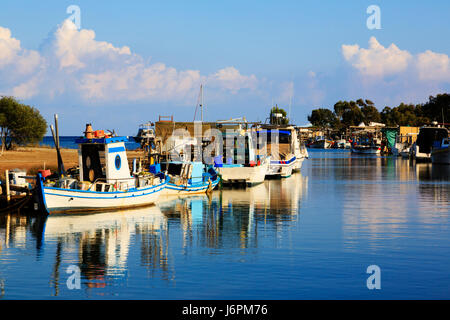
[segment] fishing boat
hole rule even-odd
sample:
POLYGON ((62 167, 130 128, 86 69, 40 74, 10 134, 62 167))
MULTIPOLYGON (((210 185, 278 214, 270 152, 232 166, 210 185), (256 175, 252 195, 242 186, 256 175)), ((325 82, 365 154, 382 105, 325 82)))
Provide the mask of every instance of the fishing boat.
POLYGON ((332 141, 327 139, 323 136, 317 136, 315 139, 315 140, 308 144, 308 147, 311 148, 327 149, 331 147, 332 141))
POLYGON ((212 191, 216 187, 220 180, 217 172, 212 165, 206 165, 199 161, 173 161, 169 162, 161 162, 162 170, 168 178, 168 182, 166 187, 163 192, 164 195, 183 195, 204 193, 212 191))
POLYGON ((285 126, 285 127, 269 125, 263 125, 257 132, 259 137, 264 137, 266 141, 266 145, 261 147, 265 147, 269 156, 270 154, 270 162, 267 174, 267 176, 285 178, 291 176, 293 172, 300 171, 303 162, 307 155, 300 145, 295 128, 291 126, 285 126))
POLYGON ((442 141, 442 139, 447 138, 449 134, 447 129, 444 127, 437 126, 437 122, 434 126, 421 127, 416 141, 411 148, 411 154, 413 158, 417 161, 430 161, 432 148, 435 141, 442 141))
POLYGON ((361 154, 380 154, 381 152, 381 147, 377 145, 371 144, 360 144, 352 146, 351 151, 352 153, 361 154))
POLYGON ((214 157, 214 165, 219 173, 224 184, 244 184, 247 186, 253 186, 264 182, 271 158, 263 154, 257 154, 253 137, 252 132, 245 130, 237 130, 233 132, 223 132, 226 143, 223 144, 223 153, 214 157), (229 141, 232 141, 229 146, 229 141))
MULTIPOLYGON (((166 186, 167 182, 164 174, 154 174, 144 170, 137 172, 133 167, 133 173, 130 172, 125 145, 129 141, 129 137, 105 135, 102 130, 92 131, 88 124, 84 137, 77 139, 79 160, 79 175, 67 175, 61 167, 62 162, 58 160, 59 173, 55 180, 38 173, 36 186, 40 207, 50 214, 57 213, 80 213, 121 209, 146 206, 154 204, 166 186)), ((58 139, 54 138, 58 154, 60 159, 58 139)))
POLYGON ((431 160, 434 165, 434 163, 441 164, 450 164, 450 137, 445 137, 447 138, 444 138, 440 141, 435 141, 435 143, 431 151, 431 160))

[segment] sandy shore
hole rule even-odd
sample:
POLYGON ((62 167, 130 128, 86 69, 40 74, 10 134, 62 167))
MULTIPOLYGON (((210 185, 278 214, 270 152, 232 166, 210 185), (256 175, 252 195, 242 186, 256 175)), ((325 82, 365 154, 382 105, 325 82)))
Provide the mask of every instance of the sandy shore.
MULTIPOLYGON (((11 170, 16 168, 25 170, 29 173, 33 173, 40 169, 44 169, 44 164, 47 169, 54 170, 57 166, 57 157, 55 149, 34 147, 21 147, 11 151, 5 151, 3 155, 0 158, 0 176, 4 176, 5 169, 11 170)), ((73 167, 78 165, 78 153, 76 149, 61 149, 61 153, 65 168, 73 167)), ((127 154, 129 159, 143 157, 142 151, 128 151, 127 154)))

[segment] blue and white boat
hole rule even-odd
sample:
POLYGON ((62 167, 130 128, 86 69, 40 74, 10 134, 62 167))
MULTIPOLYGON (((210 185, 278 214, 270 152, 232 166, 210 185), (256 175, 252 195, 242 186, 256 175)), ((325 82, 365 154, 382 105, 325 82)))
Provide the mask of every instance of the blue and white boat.
POLYGON ((304 159, 308 156, 305 148, 301 148, 295 128, 291 126, 280 127, 282 126, 265 125, 258 132, 259 136, 265 135, 266 140, 267 142, 265 148, 267 149, 267 153, 270 157, 270 163, 266 175, 268 176, 286 178, 292 175, 292 173, 300 171, 304 159))
MULTIPOLYGON (((199 161, 172 161, 170 162, 165 162, 161 163, 163 173, 168 179, 167 185, 163 193, 166 195, 184 195, 204 193, 211 191, 216 187, 220 180, 217 171, 211 166, 206 165, 199 161)), ((158 165, 156 165, 155 173, 159 170, 158 165)))
POLYGON ((79 176, 69 176, 61 175, 55 180, 44 178, 38 173, 36 187, 40 205, 48 214, 59 213, 81 213, 113 210, 147 206, 155 203, 167 185, 167 181, 163 174, 153 174, 149 172, 141 172, 131 174, 127 158, 125 143, 129 141, 128 137, 109 137, 105 136, 100 138, 77 138, 79 162, 79 176))

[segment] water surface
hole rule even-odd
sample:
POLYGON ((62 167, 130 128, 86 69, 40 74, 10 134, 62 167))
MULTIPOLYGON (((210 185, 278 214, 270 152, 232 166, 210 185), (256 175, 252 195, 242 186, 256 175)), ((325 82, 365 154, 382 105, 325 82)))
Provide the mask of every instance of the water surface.
POLYGON ((314 299, 450 299, 450 202, 450 167, 416 163, 398 158, 386 157, 356 156, 344 151, 322 151, 310 150, 310 159, 305 161, 301 173, 284 180, 271 180, 250 189, 227 189, 213 192, 212 197, 204 196, 165 199, 156 206, 132 211, 72 216, 51 216, 46 219, 14 215, 0 215, 0 297, 7 299, 314 299), (381 290, 367 290, 367 266, 376 264, 381 268, 381 290), (73 264, 81 270, 81 289, 68 290, 66 282, 70 275, 66 271, 73 264))

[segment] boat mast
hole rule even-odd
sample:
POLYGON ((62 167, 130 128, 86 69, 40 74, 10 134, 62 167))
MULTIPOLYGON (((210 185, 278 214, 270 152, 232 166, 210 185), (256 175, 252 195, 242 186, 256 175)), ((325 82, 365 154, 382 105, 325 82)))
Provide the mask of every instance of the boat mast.
POLYGON ((201 112, 201 122, 203 122, 203 86, 202 83, 200 87, 201 95, 201 102, 200 106, 201 112))

